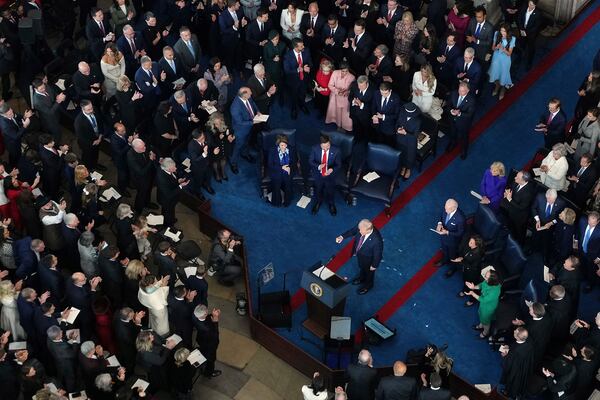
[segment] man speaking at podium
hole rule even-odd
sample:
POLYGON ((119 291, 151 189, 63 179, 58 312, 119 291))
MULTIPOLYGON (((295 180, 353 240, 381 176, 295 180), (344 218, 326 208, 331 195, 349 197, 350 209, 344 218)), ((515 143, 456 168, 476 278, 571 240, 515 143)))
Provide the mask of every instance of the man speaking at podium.
POLYGON ((380 232, 374 227, 372 222, 368 219, 364 219, 359 222, 357 226, 349 230, 336 238, 336 243, 340 243, 345 239, 349 237, 354 237, 352 255, 356 256, 360 272, 357 278, 352 281, 352 285, 361 285, 357 292, 360 296, 365 294, 374 286, 374 276, 377 269, 382 258, 383 248, 383 241, 380 232))

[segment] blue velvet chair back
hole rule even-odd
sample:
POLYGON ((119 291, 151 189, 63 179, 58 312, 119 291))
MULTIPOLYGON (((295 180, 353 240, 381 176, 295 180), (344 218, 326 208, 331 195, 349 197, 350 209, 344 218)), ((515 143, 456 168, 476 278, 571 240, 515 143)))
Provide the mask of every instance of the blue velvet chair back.
POLYGON ((287 136, 288 140, 288 146, 295 148, 296 146, 296 135, 295 137, 296 129, 273 129, 275 130, 261 132, 261 147, 264 153, 268 154, 270 150, 275 147, 276 140, 278 135, 283 135, 287 136))
POLYGON ((322 131, 321 133, 329 137, 333 146, 337 147, 341 151, 342 160, 346 160, 350 157, 352 153, 353 143, 353 138, 351 135, 343 133, 336 131, 322 131))
POLYGON ((504 278, 515 276, 521 274, 523 270, 526 263, 527 259, 520 246, 514 239, 510 234, 507 238, 505 248, 501 256, 501 261, 508 275, 504 278))
POLYGON ((483 204, 479 204, 473 219, 473 228, 482 238, 486 242, 494 240, 497 238, 502 225, 501 224, 492 210, 488 206, 483 204))
POLYGON ((392 177, 398 174, 400 167, 400 162, 401 152, 397 150, 393 149, 388 146, 380 144, 373 144, 369 143, 367 151, 367 155, 363 170, 366 173, 373 171, 376 171, 379 175, 383 175, 392 177))

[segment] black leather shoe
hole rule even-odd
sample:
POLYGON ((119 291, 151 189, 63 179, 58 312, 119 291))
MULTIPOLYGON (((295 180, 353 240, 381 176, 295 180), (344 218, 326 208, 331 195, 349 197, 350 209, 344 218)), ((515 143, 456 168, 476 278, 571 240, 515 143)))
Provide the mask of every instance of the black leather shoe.
POLYGON ((352 285, 358 285, 362 283, 362 280, 359 278, 357 278, 352 281, 352 285))
POLYGON ((238 174, 239 172, 238 166, 236 164, 232 164, 230 167, 233 174, 238 174))
POLYGON ((331 204, 333 205, 329 205, 329 211, 332 216, 336 216, 337 214, 337 210, 335 206, 335 205, 331 204))
POLYGON ((216 194, 215 193, 214 189, 210 186, 207 186, 204 188, 207 192, 208 193, 212 195, 216 194))
POLYGON ((297 110, 292 110, 291 114, 291 118, 294 120, 297 119, 298 114, 297 110))
POLYGON ((437 267, 441 267, 443 264, 443 262, 441 261, 439 261, 435 263, 434 266, 437 267))
POLYGON ((152 209, 158 209, 159 207, 160 206, 155 203, 151 202, 150 201, 147 205, 147 208, 152 209))
POLYGON ((211 378, 212 378, 220 376, 222 373, 222 371, 220 370, 214 370, 211 374, 206 377, 211 378))
POLYGON ((107 170, 107 166, 106 168, 105 166, 101 164, 97 164, 94 169, 98 171, 105 171, 107 170))
POLYGON ((321 203, 320 202, 316 202, 312 208, 311 213, 314 215, 316 215, 318 212, 320 208, 321 203))
POLYGON ((363 295, 367 293, 368 293, 369 289, 367 288, 361 288, 357 290, 357 292, 359 295, 363 295))
POLYGON ((225 181, 228 181, 228 177, 227 176, 223 176, 223 178, 221 178, 225 181))
POLYGON ((449 269, 445 274, 445 278, 449 278, 457 271, 450 269, 449 269))

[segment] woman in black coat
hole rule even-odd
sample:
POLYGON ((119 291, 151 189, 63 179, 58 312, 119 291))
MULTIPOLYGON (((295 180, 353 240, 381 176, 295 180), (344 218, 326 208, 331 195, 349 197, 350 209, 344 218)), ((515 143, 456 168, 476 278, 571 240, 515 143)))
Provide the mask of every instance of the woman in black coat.
MULTIPOLYGON (((481 271, 482 267, 482 262, 484 254, 484 247, 482 238, 477 235, 472 235, 467 242, 462 244, 459 253, 463 255, 450 261, 453 263, 451 268, 446 272, 446 277, 450 277, 456 270, 457 264, 460 264, 463 271, 463 281, 477 284, 482 281, 481 271)), ((465 284, 463 288, 458 294, 459 297, 465 297, 465 291, 469 290, 465 284)))
POLYGON ((395 55, 394 66, 390 75, 391 76, 384 76, 383 80, 391 84, 392 88, 400 97, 402 101, 407 102, 410 100, 412 89, 412 82, 414 71, 408 57, 402 54, 395 55))
POLYGON ((134 225, 133 212, 128 204, 119 204, 116 211, 116 219, 115 226, 117 241, 117 245, 120 251, 122 257, 126 257, 132 260, 140 257, 135 236, 134 237, 132 225, 134 225))
POLYGON ((174 119, 172 113, 172 108, 170 103, 166 101, 160 103, 154 116, 153 121, 153 136, 156 150, 159 157, 170 157, 177 143, 177 134, 174 119))
POLYGON ((194 378, 196 374, 196 367, 192 366, 187 360, 191 352, 186 348, 179 348, 174 355, 174 367, 170 369, 170 376, 169 381, 171 390, 175 395, 177 400, 192 400, 192 393, 194 378))
POLYGON ((161 389, 167 389, 167 371, 171 370, 172 364, 171 350, 175 347, 175 343, 169 340, 165 341, 151 331, 141 331, 136 340, 136 348, 138 352, 137 357, 137 365, 144 369, 148 375, 150 385, 147 392, 154 393, 161 389))
POLYGON ((575 230, 576 212, 570 208, 565 208, 560 214, 554 229, 553 236, 552 255, 551 253, 550 265, 560 262, 562 263, 568 256, 572 254, 573 248, 573 237, 575 230))
POLYGON ((142 97, 141 93, 134 89, 131 82, 127 76, 124 75, 119 78, 117 85, 117 91, 115 95, 119 108, 119 113, 121 121, 126 127, 129 134, 133 134, 136 130, 141 118, 138 118, 141 106, 141 102, 139 101, 142 97))

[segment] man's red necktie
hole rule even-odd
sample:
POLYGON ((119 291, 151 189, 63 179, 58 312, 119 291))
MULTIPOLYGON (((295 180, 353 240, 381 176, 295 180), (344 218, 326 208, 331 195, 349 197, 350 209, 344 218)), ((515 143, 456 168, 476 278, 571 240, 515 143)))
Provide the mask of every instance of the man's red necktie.
POLYGON ((302 80, 304 79, 304 73, 302 60, 301 56, 301 52, 297 54, 297 58, 299 69, 299 79, 302 80))
POLYGON ((362 235, 359 240, 355 250, 355 254, 360 250, 363 244, 365 237, 366 236, 362 235))
POLYGON ((547 121, 547 125, 546 123, 547 126, 550 125, 553 119, 553 113, 550 113, 547 121))
POLYGON ((380 58, 376 58, 375 67, 377 70, 380 64, 380 58))
POLYGON ((393 15, 393 11, 391 9, 388 13, 387 18, 386 17, 388 24, 391 20, 393 15))
POLYGON ((324 176, 326 175, 327 167, 327 153, 325 150, 323 153, 321 165, 322 164, 324 165, 321 171, 321 175, 324 176))

